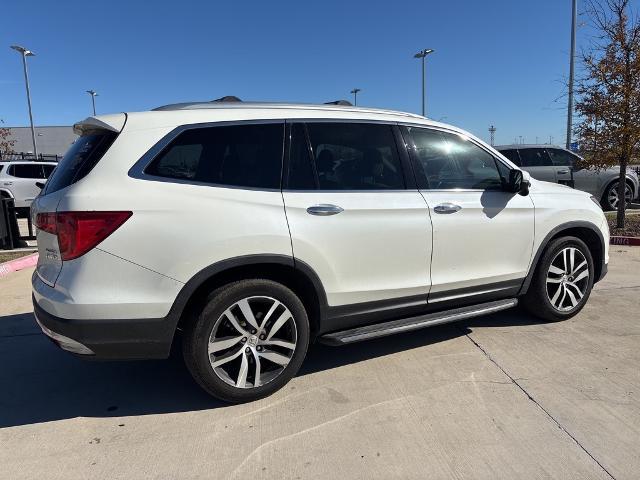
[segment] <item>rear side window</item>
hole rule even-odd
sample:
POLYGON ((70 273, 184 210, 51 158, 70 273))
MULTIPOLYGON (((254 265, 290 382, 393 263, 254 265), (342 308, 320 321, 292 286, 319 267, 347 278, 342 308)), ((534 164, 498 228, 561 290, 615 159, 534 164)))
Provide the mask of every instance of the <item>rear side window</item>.
POLYGON ((391 125, 382 124, 336 123, 308 123, 307 127, 320 190, 380 190, 405 188, 404 178, 391 125))
POLYGON ((514 149, 510 149, 506 150, 500 150, 500 153, 507 158, 517 166, 521 166, 521 162, 518 154, 518 150, 514 149))
POLYGON ((188 129, 178 135, 152 162, 145 170, 145 174, 189 182, 231 186, 270 189, 280 189, 283 150, 284 124, 273 124, 252 124, 188 129))
POLYGON ((83 178, 91 171, 106 152, 117 136, 117 133, 108 131, 101 131, 84 135, 78 138, 70 148, 59 163, 53 174, 47 181, 44 194, 49 194, 67 187, 83 178))
POLYGON ((531 167, 552 166, 551 160, 547 152, 544 148, 527 148, 523 149, 519 149, 520 159, 521 159, 522 167, 531 167))
POLYGON ((17 178, 38 179, 44 179, 41 164, 17 164, 11 165, 7 173, 12 176, 17 178))

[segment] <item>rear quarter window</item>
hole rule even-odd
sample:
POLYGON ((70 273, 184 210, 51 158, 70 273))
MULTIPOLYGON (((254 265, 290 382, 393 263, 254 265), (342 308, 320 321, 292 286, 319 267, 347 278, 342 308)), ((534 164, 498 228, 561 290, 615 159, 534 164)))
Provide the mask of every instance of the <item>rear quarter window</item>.
POLYGON ((86 134, 78 138, 70 148, 59 163, 46 183, 45 194, 49 194, 67 187, 83 178, 93 169, 109 148, 117 137, 118 133, 107 131, 100 131, 86 134))

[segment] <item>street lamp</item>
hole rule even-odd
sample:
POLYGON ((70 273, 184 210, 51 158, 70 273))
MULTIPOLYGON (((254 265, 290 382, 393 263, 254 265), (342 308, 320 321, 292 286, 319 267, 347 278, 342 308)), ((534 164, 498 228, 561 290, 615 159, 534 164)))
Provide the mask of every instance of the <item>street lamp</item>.
POLYGON ((425 92, 425 57, 429 54, 433 53, 435 51, 432 49, 423 49, 414 55, 414 58, 420 58, 422 62, 422 115, 425 116, 426 107, 425 92))
POLYGON ((357 94, 362 90, 359 88, 355 88, 349 92, 354 95, 354 106, 357 106, 357 94))
POLYGON ((96 91, 92 90, 87 90, 86 93, 87 93, 91 96, 93 109, 93 114, 95 117, 96 113, 95 102, 95 97, 99 95, 98 94, 96 91))
POLYGON ((33 52, 21 46, 13 45, 10 47, 20 53, 22 57, 24 74, 26 89, 28 104, 28 108, 30 121, 31 133, 34 153, 36 160, 38 157, 34 127, 32 113, 29 82, 27 67, 26 57, 35 55, 33 52))

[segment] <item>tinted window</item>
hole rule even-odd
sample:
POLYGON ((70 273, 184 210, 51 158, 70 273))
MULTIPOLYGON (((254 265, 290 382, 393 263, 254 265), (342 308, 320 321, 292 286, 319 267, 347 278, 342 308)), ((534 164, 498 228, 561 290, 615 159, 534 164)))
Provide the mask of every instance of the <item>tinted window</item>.
POLYGON ((541 148, 526 148, 524 149, 519 149, 519 153, 522 165, 522 167, 531 167, 550 166, 552 165, 551 160, 545 149, 541 148))
POLYGON ((507 150, 500 150, 500 153, 503 155, 516 165, 520 166, 521 164, 517 149, 509 149, 507 150))
POLYGON ((102 131, 99 133, 87 134, 80 137, 75 141, 59 163, 53 174, 46 183, 45 194, 54 192, 66 187, 78 181, 86 176, 95 166, 117 137, 117 133, 106 131, 102 131))
POLYGON ((41 179, 43 178, 43 174, 42 169, 40 164, 14 164, 9 168, 8 174, 18 178, 41 179))
POLYGON ((572 154, 564 150, 558 149, 546 149, 549 155, 554 166, 572 166, 576 161, 576 157, 572 154))
POLYGON ((418 163, 418 168, 426 179, 429 189, 502 189, 502 180, 494 157, 470 141, 461 136, 422 128, 409 128, 409 132, 416 146, 416 152, 418 163))
POLYGON ((303 124, 294 124, 291 128, 291 143, 289 161, 289 182, 287 188, 291 189, 304 190, 315 189, 317 185, 308 143, 307 142, 305 127, 303 124))
POLYGON ((42 165, 42 166, 44 173, 44 178, 49 178, 54 169, 55 169, 55 165, 51 164, 53 165, 42 165))
POLYGON ((190 129, 180 133, 146 169, 145 173, 157 176, 204 183, 244 187, 276 189, 280 188, 284 124, 256 124, 213 127, 190 129))
POLYGON ((336 123, 314 123, 307 126, 320 189, 329 190, 369 190, 404 189, 404 179, 391 126, 382 124, 336 123))

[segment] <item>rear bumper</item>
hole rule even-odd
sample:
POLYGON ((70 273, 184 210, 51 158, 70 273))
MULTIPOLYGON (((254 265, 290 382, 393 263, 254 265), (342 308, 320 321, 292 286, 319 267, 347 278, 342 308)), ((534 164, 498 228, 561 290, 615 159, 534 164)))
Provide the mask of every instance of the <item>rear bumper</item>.
POLYGON ((32 297, 35 315, 38 323, 45 334, 55 342, 60 348, 82 356, 88 358, 111 360, 146 359, 161 359, 169 356, 175 329, 175 325, 166 318, 97 320, 63 319, 50 314, 37 304, 35 297, 32 297))

